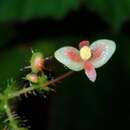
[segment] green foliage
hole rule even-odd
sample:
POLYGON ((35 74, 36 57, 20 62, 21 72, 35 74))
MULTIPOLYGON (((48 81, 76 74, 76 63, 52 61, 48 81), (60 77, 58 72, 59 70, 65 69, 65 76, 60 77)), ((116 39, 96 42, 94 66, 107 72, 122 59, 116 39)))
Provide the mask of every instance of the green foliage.
POLYGON ((13 93, 14 93, 18 91, 18 89, 17 85, 15 81, 11 80, 12 81, 8 81, 7 85, 4 91, 3 92, 4 97, 8 99, 8 98, 12 97, 13 93))
POLYGON ((29 1, 24 0, 20 1, 21 0, 5 0, 7 1, 1 0, 0 3, 0 19, 1 21, 18 20, 27 20, 31 18, 38 17, 49 17, 60 18, 64 16, 69 10, 73 8, 73 9, 78 7, 79 3, 80 3, 79 0, 46 0, 27 0, 29 1))
POLYGON ((16 0, 1 0, 0 3, 0 20, 1 22, 14 21, 23 21, 35 18, 38 18, 49 17, 57 19, 62 18, 71 10, 76 10, 81 5, 85 3, 87 8, 88 8, 91 10, 96 12, 105 19, 108 23, 112 25, 114 29, 119 29, 122 24, 125 20, 129 18, 130 10, 130 1, 128 0, 108 0, 110 1, 104 0, 87 0, 83 1, 77 0, 39 0, 27 0, 29 1, 23 0, 24 1, 16 0))

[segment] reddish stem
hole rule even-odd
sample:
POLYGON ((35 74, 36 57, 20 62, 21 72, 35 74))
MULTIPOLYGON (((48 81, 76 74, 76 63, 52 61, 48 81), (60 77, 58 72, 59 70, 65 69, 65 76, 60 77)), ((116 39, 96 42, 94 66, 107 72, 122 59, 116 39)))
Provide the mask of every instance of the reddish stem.
POLYGON ((50 81, 45 84, 44 84, 43 88, 44 87, 57 82, 64 79, 69 76, 73 74, 75 72, 72 71, 70 71, 64 74, 65 75, 60 76, 55 79, 50 81))

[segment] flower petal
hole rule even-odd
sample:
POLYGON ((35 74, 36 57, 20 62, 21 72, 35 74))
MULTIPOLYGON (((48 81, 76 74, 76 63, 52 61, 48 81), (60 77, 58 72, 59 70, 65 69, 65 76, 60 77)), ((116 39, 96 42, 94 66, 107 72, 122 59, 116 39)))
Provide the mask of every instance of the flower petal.
POLYGON ((86 62, 84 66, 85 72, 85 73, 89 79, 90 80, 93 82, 95 82, 96 78, 96 71, 92 63, 88 62, 86 62))
POLYGON ((67 47, 63 47, 57 50, 54 55, 55 55, 55 58, 60 62, 66 66, 70 69, 75 71, 79 71, 83 69, 83 62, 80 57, 79 52, 76 48, 68 46, 67 47))
POLYGON ((85 46, 89 46, 89 41, 85 40, 81 41, 79 44, 79 48, 81 48, 85 46))
POLYGON ((90 61, 91 61, 91 63, 95 66, 93 67, 98 68, 104 65, 111 57, 115 51, 116 49, 116 45, 114 41, 105 39, 100 39, 102 40, 98 40, 92 43, 90 47, 91 48, 93 52, 93 56, 90 61))

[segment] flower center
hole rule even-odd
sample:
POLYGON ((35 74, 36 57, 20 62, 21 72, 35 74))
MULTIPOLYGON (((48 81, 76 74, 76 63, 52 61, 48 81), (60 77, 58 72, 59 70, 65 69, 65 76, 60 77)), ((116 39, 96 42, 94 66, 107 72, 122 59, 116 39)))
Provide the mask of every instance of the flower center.
POLYGON ((80 51, 80 57, 84 60, 89 60, 87 59, 91 58, 92 54, 91 52, 91 48, 87 46, 85 46, 81 48, 80 51))

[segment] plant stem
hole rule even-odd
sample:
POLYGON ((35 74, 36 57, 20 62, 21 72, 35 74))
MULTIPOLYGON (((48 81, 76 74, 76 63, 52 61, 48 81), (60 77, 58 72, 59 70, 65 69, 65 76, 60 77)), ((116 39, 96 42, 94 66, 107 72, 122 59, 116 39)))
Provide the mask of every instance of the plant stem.
POLYGON ((60 76, 55 79, 50 81, 43 85, 43 87, 44 87, 57 82, 62 80, 71 75, 75 72, 72 71, 70 71, 60 76))
POLYGON ((15 120, 14 119, 9 106, 8 103, 8 101, 5 101, 5 106, 4 107, 6 111, 9 121, 9 123, 10 127, 14 129, 15 130, 19 130, 19 129, 15 120))
MULTIPOLYGON (((42 88, 46 88, 45 87, 57 82, 64 79, 69 76, 73 74, 75 72, 72 71, 70 71, 66 73, 61 76, 60 76, 53 80, 49 81, 42 86, 42 88)), ((26 93, 34 90, 38 89, 40 88, 29 87, 27 88, 25 88, 19 91, 14 93, 15 94, 11 94, 8 98, 9 99, 11 99, 19 96, 26 93)))

